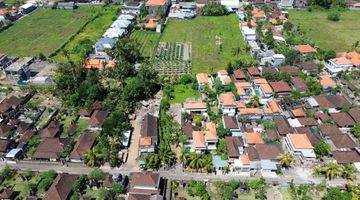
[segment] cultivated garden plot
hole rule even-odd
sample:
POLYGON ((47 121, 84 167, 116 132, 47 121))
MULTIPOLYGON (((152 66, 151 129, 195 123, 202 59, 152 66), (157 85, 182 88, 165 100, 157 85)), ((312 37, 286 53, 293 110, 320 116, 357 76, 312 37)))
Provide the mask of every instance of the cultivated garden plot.
POLYGON ((191 65, 190 59, 191 51, 191 43, 169 42, 160 42, 157 49, 155 57, 153 61, 153 64, 156 70, 162 75, 176 76, 185 74, 190 73, 191 65))

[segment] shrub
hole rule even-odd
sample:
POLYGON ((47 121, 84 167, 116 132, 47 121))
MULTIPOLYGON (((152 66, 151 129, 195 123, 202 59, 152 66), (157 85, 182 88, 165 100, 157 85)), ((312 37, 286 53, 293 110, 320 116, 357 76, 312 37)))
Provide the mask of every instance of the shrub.
POLYGON ((333 21, 337 22, 338 21, 340 20, 340 14, 335 12, 332 12, 328 14, 327 19, 333 21))
POLYGON ((209 3, 211 4, 206 4, 201 10, 201 15, 206 16, 221 16, 227 14, 227 12, 226 7, 218 3, 209 3))

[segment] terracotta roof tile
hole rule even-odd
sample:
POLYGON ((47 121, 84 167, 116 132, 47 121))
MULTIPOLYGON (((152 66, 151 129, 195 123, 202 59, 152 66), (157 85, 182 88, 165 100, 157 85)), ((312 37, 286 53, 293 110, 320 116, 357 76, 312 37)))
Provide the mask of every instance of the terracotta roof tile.
POLYGON ((344 127, 351 126, 355 125, 355 121, 351 118, 349 114, 344 112, 340 112, 338 113, 331 113, 330 115, 333 119, 336 124, 340 127, 344 127))
POLYGON ((306 135, 307 134, 288 134, 288 136, 291 141, 291 142, 295 148, 300 149, 312 149, 313 147, 310 141, 306 135))
POLYGON ((219 98, 221 103, 225 106, 236 106, 235 98, 232 92, 228 92, 220 94, 220 98, 219 98))
POLYGON ((320 76, 320 82, 319 80, 320 84, 324 87, 322 88, 331 88, 329 87, 333 88, 336 87, 336 83, 333 79, 326 75, 322 75, 324 76, 320 76))
POLYGON ((287 82, 283 81, 279 81, 277 82, 270 82, 270 85, 274 91, 274 92, 281 93, 290 93, 291 91, 291 89, 287 82))
POLYGON ((260 133, 254 132, 252 133, 246 133, 246 137, 248 144, 264 144, 264 142, 262 138, 262 135, 260 133))
POLYGON ((196 74, 196 76, 198 83, 203 84, 207 83, 208 81, 208 74, 206 73, 198 73, 200 74, 196 74))
POLYGON ((315 53, 316 51, 316 49, 311 46, 307 44, 305 45, 296 45, 295 48, 301 53, 315 53))

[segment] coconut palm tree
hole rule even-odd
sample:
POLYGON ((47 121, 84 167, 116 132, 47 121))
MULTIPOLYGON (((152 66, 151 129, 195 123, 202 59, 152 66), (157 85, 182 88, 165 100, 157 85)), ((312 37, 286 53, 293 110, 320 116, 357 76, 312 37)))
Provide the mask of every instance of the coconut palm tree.
POLYGON ((98 151, 97 153, 95 149, 91 149, 85 154, 84 159, 84 161, 87 166, 92 167, 97 166, 99 164, 99 160, 98 151))
POLYGON ((335 163, 328 163, 323 166, 323 170, 322 170, 324 173, 326 178, 328 178, 330 180, 342 175, 344 170, 343 166, 340 165, 335 163))
POLYGON ((201 155, 194 152, 190 154, 189 157, 188 163, 188 167, 192 169, 196 169, 196 171, 197 171, 202 168, 204 167, 204 162, 201 155))
POLYGON ((289 152, 287 153, 283 153, 285 154, 280 155, 279 160, 280 164, 284 167, 289 167, 293 161, 293 155, 289 152))
POLYGON ((159 151, 158 156, 159 154, 159 159, 161 160, 162 164, 163 164, 167 167, 169 167, 175 163, 176 161, 176 157, 175 153, 171 150, 170 146, 163 143, 161 143, 161 145, 159 147, 159 151))
POLYGON ((158 154, 154 153, 149 153, 144 156, 144 162, 145 162, 143 166, 142 164, 142 168, 145 170, 150 169, 158 169, 160 164, 160 159, 158 154))
POLYGON ((355 180, 356 178, 356 174, 357 170, 356 169, 353 165, 349 164, 345 164, 344 166, 343 164, 343 170, 342 177, 350 180, 355 180))

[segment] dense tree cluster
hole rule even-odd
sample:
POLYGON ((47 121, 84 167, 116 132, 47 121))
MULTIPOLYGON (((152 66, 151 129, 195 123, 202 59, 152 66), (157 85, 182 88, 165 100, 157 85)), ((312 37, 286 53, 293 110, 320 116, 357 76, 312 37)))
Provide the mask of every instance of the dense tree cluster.
POLYGON ((225 6, 218 3, 209 3, 202 7, 200 13, 204 16, 220 16, 225 15, 227 14, 227 10, 225 6))

